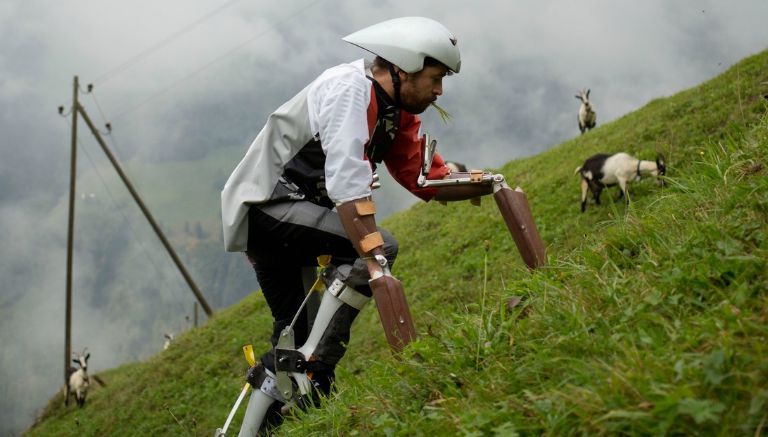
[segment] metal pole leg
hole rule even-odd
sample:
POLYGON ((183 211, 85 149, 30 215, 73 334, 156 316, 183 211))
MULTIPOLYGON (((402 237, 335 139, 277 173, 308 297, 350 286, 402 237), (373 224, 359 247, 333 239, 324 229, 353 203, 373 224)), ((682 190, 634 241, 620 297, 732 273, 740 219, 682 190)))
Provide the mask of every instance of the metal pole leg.
POLYGON ((261 390, 257 389, 252 391, 248 402, 240 431, 238 437, 253 437, 257 436, 258 432, 269 409, 276 400, 262 392, 261 390))
POLYGON ((247 378, 253 389, 247 405, 240 431, 238 437, 255 437, 261 429, 271 425, 277 426, 282 419, 279 413, 282 398, 277 391, 275 375, 261 365, 256 365, 249 374, 247 378))
POLYGON ((322 391, 329 390, 331 381, 310 380, 307 370, 317 378, 318 373, 327 376, 332 373, 334 367, 344 354, 352 322, 357 314, 370 299, 370 298, 345 285, 340 279, 333 279, 324 293, 311 331, 304 345, 297 349, 293 345, 290 330, 284 330, 281 334, 281 341, 285 335, 286 342, 279 341, 275 351, 275 365, 279 394, 289 404, 294 400, 301 406, 314 395, 313 391, 315 387, 322 391))

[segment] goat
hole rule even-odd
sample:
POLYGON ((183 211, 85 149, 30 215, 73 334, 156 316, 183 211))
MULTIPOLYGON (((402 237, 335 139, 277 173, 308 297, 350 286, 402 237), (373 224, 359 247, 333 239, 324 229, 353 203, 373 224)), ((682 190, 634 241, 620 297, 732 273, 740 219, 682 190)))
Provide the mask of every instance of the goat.
POLYGON ((464 164, 458 162, 452 161, 445 161, 445 165, 449 167, 452 173, 453 172, 467 172, 467 166, 464 164))
MULTIPOLYGON (((586 208, 587 189, 589 188, 593 194, 596 204, 600 204, 600 195, 603 189, 618 184, 620 188, 619 199, 626 194, 627 182, 640 179, 641 176, 650 175, 657 177, 665 175, 666 171, 663 155, 658 154, 655 161, 640 160, 622 152, 611 155, 607 154, 597 154, 590 157, 581 166, 576 168, 574 174, 580 174, 581 180, 581 211, 584 212, 586 208)), ((630 201, 627 195, 626 202, 630 201)))
POLYGON ((73 362, 79 365, 79 369, 74 367, 70 367, 67 372, 65 392, 65 405, 68 405, 70 394, 74 394, 79 407, 83 407, 86 400, 86 396, 89 386, 89 377, 87 373, 87 362, 91 354, 86 352, 87 348, 84 348, 81 354, 73 353, 73 362))
POLYGON ((589 100, 590 89, 583 89, 574 96, 582 102, 579 109, 577 118, 578 122, 578 125, 582 135, 588 130, 590 130, 596 126, 596 114, 594 108, 589 100))
POLYGON ((174 334, 172 333, 165 333, 164 336, 165 340, 166 339, 164 343, 163 350, 167 350, 170 346, 171 343, 174 339, 174 334))

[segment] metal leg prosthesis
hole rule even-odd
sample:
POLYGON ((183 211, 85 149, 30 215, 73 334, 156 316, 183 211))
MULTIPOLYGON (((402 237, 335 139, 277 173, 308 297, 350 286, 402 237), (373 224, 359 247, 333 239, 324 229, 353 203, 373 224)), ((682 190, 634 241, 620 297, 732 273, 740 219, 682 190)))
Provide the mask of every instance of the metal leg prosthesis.
POLYGON ((239 407, 249 388, 253 388, 253 392, 249 400, 239 436, 254 436, 261 430, 270 425, 277 426, 283 418, 277 412, 282 402, 276 402, 280 397, 275 388, 276 384, 274 374, 256 362, 251 345, 245 345, 243 349, 246 359, 251 366, 246 377, 247 381, 229 414, 223 427, 216 430, 214 437, 224 437, 239 407))
POLYGON ((311 330, 304 345, 295 348, 293 327, 304 306, 300 307, 293 322, 282 330, 275 348, 268 357, 274 356, 274 363, 260 363, 248 371, 248 381, 254 388, 246 410, 239 436, 254 436, 282 422, 282 414, 294 406, 301 408, 316 404, 319 400, 318 394, 326 395, 330 392, 335 366, 345 353, 352 323, 359 312, 371 298, 347 286, 339 277, 330 280, 323 295, 311 330), (269 368, 274 368, 274 374, 269 368))
POLYGON ((265 430, 269 427, 279 425, 282 421, 282 417, 279 413, 280 408, 284 403, 282 398, 276 388, 276 379, 274 374, 260 364, 251 368, 248 373, 247 378, 253 389, 247 405, 240 431, 238 437, 252 437, 257 435, 261 430, 265 430))
POLYGON ((277 375, 278 387, 284 398, 296 401, 299 406, 303 407, 308 399, 312 398, 315 390, 319 390, 325 394, 329 392, 333 376, 333 370, 346 351, 346 345, 349 340, 351 326, 358 313, 371 298, 345 285, 339 278, 332 280, 323 296, 311 331, 305 344, 296 350, 293 345, 291 327, 284 329, 275 351, 275 367, 277 375), (296 382, 296 390, 294 390, 292 382, 296 382), (288 384, 288 376, 292 383, 288 384))

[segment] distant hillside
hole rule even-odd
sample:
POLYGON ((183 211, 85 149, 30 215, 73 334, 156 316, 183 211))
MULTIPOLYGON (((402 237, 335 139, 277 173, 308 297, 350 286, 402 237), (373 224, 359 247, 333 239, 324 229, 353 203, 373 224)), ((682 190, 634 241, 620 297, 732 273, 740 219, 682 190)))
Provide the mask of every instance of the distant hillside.
MULTIPOLYGON (((322 409, 309 411, 284 424, 279 435, 615 435, 760 435, 768 422, 768 103, 768 51, 742 61, 715 79, 670 97, 657 99, 641 109, 534 157, 511 162, 499 169, 511 184, 526 189, 539 229, 548 245, 549 265, 533 274, 525 269, 491 198, 481 206, 421 204, 384 221, 400 242, 400 256, 393 272, 404 282, 420 336, 400 358, 389 354, 375 309, 368 307, 356 323, 349 351, 339 370, 339 390, 322 409), (593 153, 622 151, 652 160, 659 151, 667 157, 668 175, 664 188, 648 180, 630 184, 631 205, 610 201, 616 190, 603 193, 603 204, 580 213, 578 179, 572 171, 593 153)), ((239 348, 251 342, 258 351, 265 348, 272 321, 261 295, 256 293, 219 313, 205 327, 185 333, 169 350, 142 362, 123 366, 100 374, 109 386, 94 389, 85 409, 63 408, 61 396, 55 396, 29 436, 132 435, 210 435, 223 423, 239 391, 247 365, 239 348)))

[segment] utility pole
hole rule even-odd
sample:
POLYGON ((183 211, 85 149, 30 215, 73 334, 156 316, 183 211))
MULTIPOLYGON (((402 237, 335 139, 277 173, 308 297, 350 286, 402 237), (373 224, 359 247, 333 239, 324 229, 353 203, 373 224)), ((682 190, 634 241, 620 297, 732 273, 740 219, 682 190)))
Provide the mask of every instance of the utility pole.
POLYGON ((120 165, 103 139, 99 131, 95 126, 82 106, 78 103, 75 108, 81 115, 110 161, 123 182, 164 246, 200 304, 208 317, 213 316, 213 311, 205 299, 202 293, 186 269, 178 256, 152 215, 135 189, 120 165))
POLYGON ((73 87, 73 100, 71 142, 70 188, 69 199, 69 210, 68 233, 67 253, 65 323, 64 379, 66 383, 71 351, 72 279, 72 267, 74 232, 74 219, 76 176, 77 126, 77 111, 74 109, 79 105, 78 101, 79 81, 75 75, 73 87))
MULTIPOLYGON (((64 377, 66 382, 71 353, 72 298, 72 276, 76 187, 77 135, 78 114, 82 115, 83 118, 117 172, 174 262, 208 317, 213 316, 213 311, 158 225, 129 180, 125 173, 78 100, 79 90, 79 78, 75 75, 73 87, 71 150, 69 209, 67 252, 65 322, 65 346, 64 377)), ((195 307, 195 327, 197 324, 197 307, 195 307)), ((60 112, 64 111, 62 106, 60 112)))

